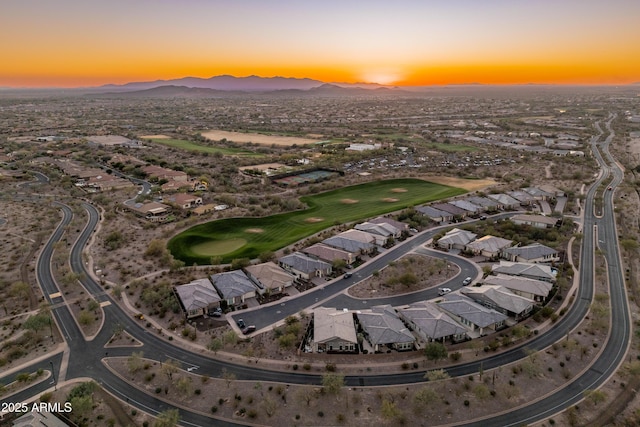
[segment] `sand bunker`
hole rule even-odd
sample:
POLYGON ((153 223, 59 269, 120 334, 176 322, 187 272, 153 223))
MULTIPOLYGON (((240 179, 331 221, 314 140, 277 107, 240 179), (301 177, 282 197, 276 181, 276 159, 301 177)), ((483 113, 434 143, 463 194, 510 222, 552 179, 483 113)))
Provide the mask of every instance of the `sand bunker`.
POLYGON ((313 217, 305 219, 305 222, 310 223, 315 223, 320 222, 324 220, 324 218, 316 217, 313 217))
POLYGON ((264 230, 259 228, 248 228, 250 229, 246 229, 245 232, 250 233, 260 233, 264 232, 264 230))
POLYGON ((341 203, 346 204, 354 204, 359 202, 358 200, 352 199, 341 199, 341 203))
POLYGON ((403 188, 393 188, 391 191, 395 193, 404 193, 408 191, 407 189, 403 188))
POLYGON ((396 202, 400 200, 396 198, 383 198, 382 201, 392 203, 392 202, 396 202))

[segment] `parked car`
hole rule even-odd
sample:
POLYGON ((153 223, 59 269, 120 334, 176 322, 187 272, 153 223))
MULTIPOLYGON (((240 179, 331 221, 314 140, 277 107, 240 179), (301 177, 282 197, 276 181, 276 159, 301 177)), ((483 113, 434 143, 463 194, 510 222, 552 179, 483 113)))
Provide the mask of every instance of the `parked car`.
POLYGON ((254 325, 249 325, 242 329, 242 333, 246 335, 251 333, 254 332, 255 332, 256 328, 254 325))
POLYGON ((221 317, 223 313, 222 309, 219 307, 212 310, 211 311, 210 309, 208 314, 213 317, 221 317))
POLYGON ((237 320, 237 324, 238 326, 241 330, 245 328, 246 326, 244 320, 240 318, 240 319, 237 320))
POLYGON ((346 279, 352 276, 352 273, 350 272, 348 272, 344 274, 343 278, 346 279))
POLYGON ((470 277, 468 277, 464 279, 462 283, 463 286, 467 286, 468 285, 472 282, 472 278, 470 277))
POLYGON ((449 288, 439 288, 438 291, 438 295, 442 296, 443 295, 450 293, 452 290, 449 288))

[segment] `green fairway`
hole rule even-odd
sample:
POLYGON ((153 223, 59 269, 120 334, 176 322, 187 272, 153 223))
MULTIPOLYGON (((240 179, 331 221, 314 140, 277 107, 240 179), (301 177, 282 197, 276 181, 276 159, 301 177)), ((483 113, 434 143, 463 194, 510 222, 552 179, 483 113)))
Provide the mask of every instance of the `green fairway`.
POLYGON ((224 155, 247 157, 262 157, 262 154, 241 149, 222 147, 218 147, 206 145, 201 145, 187 140, 160 138, 154 138, 150 141, 157 143, 187 151, 213 154, 214 153, 220 153, 224 155))
POLYGON ((357 185, 299 199, 307 205, 309 209, 259 218, 232 218, 214 221, 195 226, 173 237, 167 246, 175 258, 182 260, 188 265, 196 264, 208 264, 212 255, 222 256, 224 263, 242 257, 253 258, 264 252, 274 251, 333 225, 357 221, 416 205, 465 193, 462 189, 437 184, 417 179, 397 179, 357 185), (221 253, 224 247, 229 247, 228 252, 221 253), (238 247, 240 240, 247 242, 238 247))

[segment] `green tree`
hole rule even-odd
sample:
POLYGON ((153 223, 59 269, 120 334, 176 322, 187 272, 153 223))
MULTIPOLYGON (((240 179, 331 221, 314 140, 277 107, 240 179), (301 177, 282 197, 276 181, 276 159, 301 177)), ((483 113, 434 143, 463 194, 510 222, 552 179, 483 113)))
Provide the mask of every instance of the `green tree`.
POLYGON ((92 324, 95 320, 95 318, 93 314, 86 310, 81 310, 78 315, 78 322, 82 325, 87 326, 92 324))
POLYGON ((263 263, 274 260, 275 259, 275 255, 273 251, 265 251, 265 252, 260 253, 258 257, 261 263, 263 263))
POLYGON ((31 316, 24 322, 22 326, 24 329, 31 330, 37 335, 43 328, 50 325, 51 319, 50 315, 43 313, 39 313, 31 316))
POLYGON ((595 406, 605 401, 607 397, 606 393, 602 390, 598 389, 596 390, 588 390, 584 392, 584 394, 585 398, 591 402, 595 406))
POLYGON ((428 360, 437 361, 441 359, 447 358, 448 354, 446 348, 443 343, 437 342, 431 342, 425 346, 424 351, 425 356, 428 360))
POLYGON ((438 402, 440 398, 439 394, 432 388, 428 386, 424 386, 414 393, 413 399, 413 403, 414 409, 417 413, 421 413, 424 409, 433 403, 438 402))
POLYGON ((160 413, 159 413, 157 418, 153 425, 155 427, 176 427, 180 419, 178 409, 169 409, 160 413))
POLYGON ((164 242, 159 239, 154 239, 150 241, 150 242, 144 255, 148 257, 158 258, 162 256, 166 251, 164 242))
POLYGON ((144 354, 141 350, 140 352, 134 352, 128 357, 127 362, 128 369, 130 373, 135 373, 141 370, 144 366, 143 355, 144 354))
POLYGON ((23 282, 15 282, 10 286, 9 293, 10 296, 27 300, 29 299, 31 292, 29 285, 23 282))
POLYGON ((160 370, 162 374, 166 375, 169 381, 173 380, 173 375, 178 372, 179 368, 180 368, 180 364, 177 360, 171 359, 167 359, 162 364, 160 370))
POLYGON ((322 385, 325 392, 329 394, 338 395, 341 391, 345 384, 344 380, 344 376, 339 374, 333 373, 325 373, 322 377, 322 385))
POLYGON ((216 354, 217 354, 217 352, 223 348, 223 343, 221 339, 219 338, 212 338, 212 339, 207 346, 208 349, 216 354))

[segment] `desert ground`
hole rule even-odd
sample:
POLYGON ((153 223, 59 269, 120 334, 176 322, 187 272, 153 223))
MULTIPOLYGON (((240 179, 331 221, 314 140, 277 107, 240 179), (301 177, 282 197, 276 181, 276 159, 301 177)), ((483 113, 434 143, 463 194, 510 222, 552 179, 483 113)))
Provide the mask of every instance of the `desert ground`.
POLYGON ((233 132, 217 130, 210 130, 212 131, 202 132, 202 136, 213 141, 219 141, 223 139, 238 143, 250 143, 269 146, 273 145, 282 146, 289 146, 296 145, 300 146, 319 142, 318 140, 307 138, 273 135, 269 135, 257 133, 251 133, 233 132))

